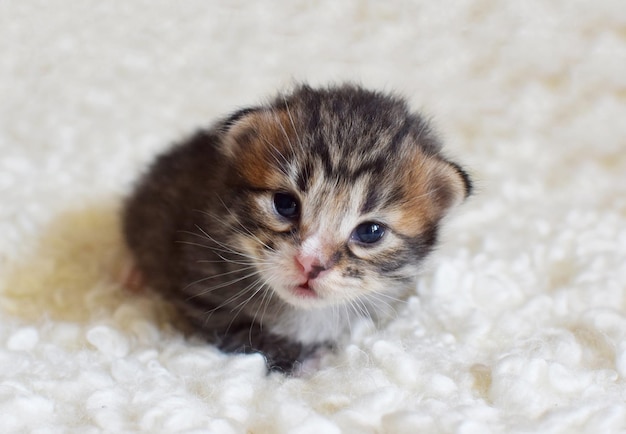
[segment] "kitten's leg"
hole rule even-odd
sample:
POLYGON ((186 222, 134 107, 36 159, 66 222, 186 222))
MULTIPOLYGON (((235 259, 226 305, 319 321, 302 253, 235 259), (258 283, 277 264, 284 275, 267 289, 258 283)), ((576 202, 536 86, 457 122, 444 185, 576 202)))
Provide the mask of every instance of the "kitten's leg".
POLYGON ((268 332, 255 323, 245 324, 239 325, 236 330, 230 330, 227 334, 220 337, 216 343, 220 349, 226 352, 245 353, 262 353, 265 357, 268 368, 273 371, 278 371, 286 373, 291 373, 304 360, 310 355, 314 353, 316 346, 306 346, 288 339, 268 332))
POLYGON ((126 261, 124 266, 119 275, 119 280, 123 287, 132 292, 139 292, 143 291, 146 283, 143 274, 139 269, 133 259, 126 261))
POLYGON ((321 344, 315 347, 307 357, 296 364, 292 373, 296 377, 302 377, 318 371, 321 367, 323 358, 333 353, 335 349, 333 345, 329 344, 321 344))

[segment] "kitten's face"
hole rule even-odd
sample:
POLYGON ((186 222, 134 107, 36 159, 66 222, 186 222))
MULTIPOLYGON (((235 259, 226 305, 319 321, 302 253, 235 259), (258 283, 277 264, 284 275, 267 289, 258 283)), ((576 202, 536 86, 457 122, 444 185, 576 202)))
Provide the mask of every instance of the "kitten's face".
POLYGON ((387 303, 401 295, 415 280, 420 262, 432 248, 436 240, 437 224, 448 207, 463 198, 467 186, 459 170, 432 151, 433 142, 420 147, 419 142, 433 140, 424 129, 424 123, 406 113, 403 107, 365 107, 362 101, 337 101, 322 95, 316 102, 292 100, 285 106, 248 113, 233 125, 225 142, 224 152, 231 155, 237 199, 231 208, 237 219, 233 227, 233 242, 249 257, 254 258, 255 266, 263 280, 283 301, 300 308, 311 308, 352 303, 355 309, 360 309, 360 303, 387 303))

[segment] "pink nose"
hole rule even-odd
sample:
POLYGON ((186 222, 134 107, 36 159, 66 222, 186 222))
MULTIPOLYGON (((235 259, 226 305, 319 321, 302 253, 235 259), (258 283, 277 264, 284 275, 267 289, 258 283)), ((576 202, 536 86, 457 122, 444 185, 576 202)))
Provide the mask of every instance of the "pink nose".
POLYGON ((301 254, 296 256, 296 262, 303 274, 309 279, 315 279, 320 273, 327 269, 321 263, 318 257, 311 255, 303 255, 301 254))

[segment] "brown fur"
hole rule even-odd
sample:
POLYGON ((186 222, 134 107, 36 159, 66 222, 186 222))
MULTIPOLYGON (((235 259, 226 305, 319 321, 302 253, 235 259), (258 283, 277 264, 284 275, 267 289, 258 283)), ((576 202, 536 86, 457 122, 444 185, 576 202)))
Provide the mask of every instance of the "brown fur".
POLYGON ((265 355, 271 368, 289 370, 320 346, 337 344, 346 338, 352 320, 359 316, 378 322, 393 314, 395 304, 412 292, 421 262, 436 245, 438 225, 445 212, 469 194, 472 186, 465 171, 442 157, 439 143, 421 117, 409 111, 403 99, 347 85, 315 90, 304 85, 264 106, 242 110, 159 157, 127 201, 124 217, 125 236, 139 268, 149 285, 171 298, 210 340, 226 351, 259 351, 265 355), (276 205, 279 197, 288 197, 285 210, 276 205))
POLYGON ((287 113, 283 111, 276 112, 260 111, 252 113, 233 126, 225 142, 225 147, 237 160, 237 167, 239 175, 252 187, 260 189, 277 189, 282 187, 280 173, 275 170, 276 163, 290 157, 293 153, 290 148, 296 137, 292 127, 289 123, 287 113))

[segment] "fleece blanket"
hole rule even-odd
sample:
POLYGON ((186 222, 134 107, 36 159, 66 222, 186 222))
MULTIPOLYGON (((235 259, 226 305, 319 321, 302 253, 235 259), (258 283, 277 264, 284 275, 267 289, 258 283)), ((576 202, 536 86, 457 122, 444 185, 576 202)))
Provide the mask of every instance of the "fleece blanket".
POLYGON ((73 433, 371 433, 626 432, 626 8, 622 0, 574 1, 344 1, 105 1, 0 1, 0 432, 73 433), (315 85, 348 81, 405 94, 415 109, 423 111, 441 133, 448 155, 465 164, 476 181, 476 194, 447 220, 440 248, 424 268, 414 295, 398 312, 397 318, 381 329, 355 324, 349 346, 322 359, 319 369, 294 378, 266 373, 261 356, 227 356, 181 331, 170 307, 152 293, 126 291, 118 279, 126 261, 117 218, 124 195, 152 158, 171 143, 236 108, 255 103, 302 80, 315 85))

